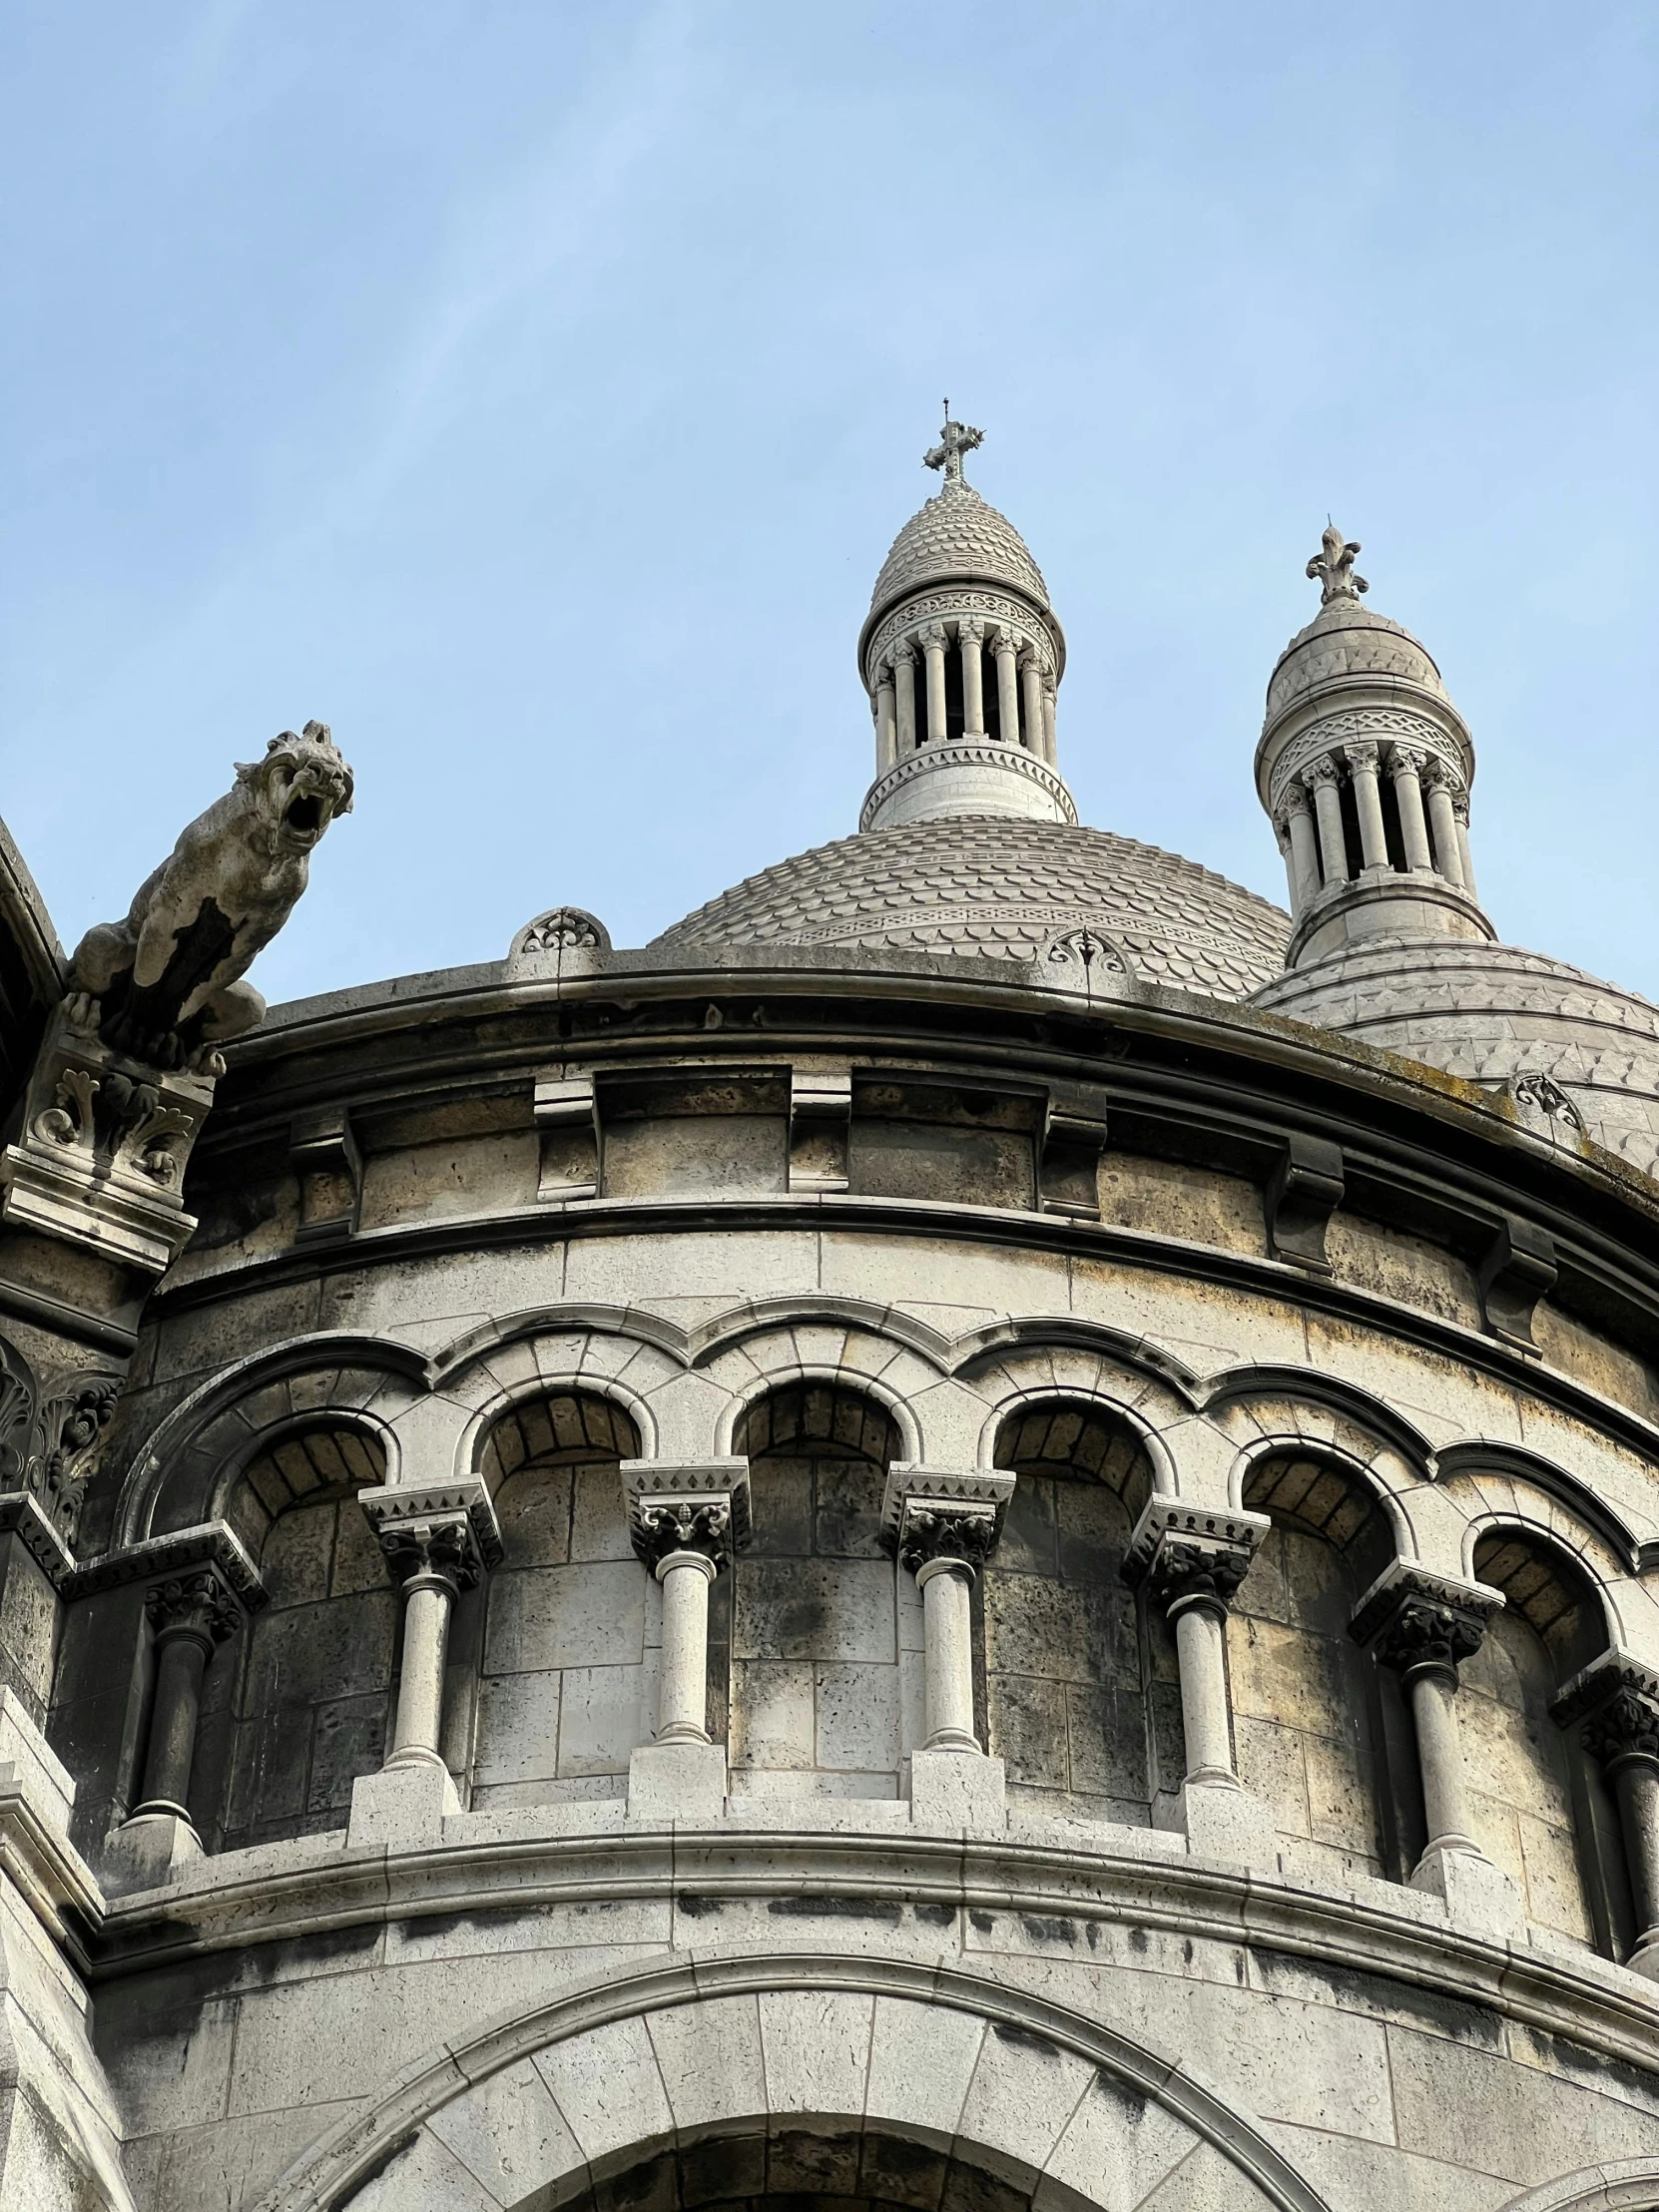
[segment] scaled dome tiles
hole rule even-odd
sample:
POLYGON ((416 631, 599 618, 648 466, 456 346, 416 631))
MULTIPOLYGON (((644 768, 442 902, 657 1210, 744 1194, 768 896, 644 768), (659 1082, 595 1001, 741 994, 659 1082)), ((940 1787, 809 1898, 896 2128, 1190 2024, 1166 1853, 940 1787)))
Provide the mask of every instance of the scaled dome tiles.
POLYGON ((1143 981, 1229 999, 1245 998, 1282 972, 1288 918, 1273 904, 1184 858, 1109 832, 1031 822, 962 817, 872 831, 813 849, 749 878, 680 921, 654 941, 659 949, 721 944, 880 947, 1030 960, 1051 937, 1087 922, 1109 935, 1143 981))
POLYGON ((948 483, 904 524, 893 542, 877 578, 871 598, 872 614, 913 590, 948 578, 975 577, 1014 585, 1046 610, 1050 604, 1044 579, 1027 546, 1013 525, 962 479, 948 483))

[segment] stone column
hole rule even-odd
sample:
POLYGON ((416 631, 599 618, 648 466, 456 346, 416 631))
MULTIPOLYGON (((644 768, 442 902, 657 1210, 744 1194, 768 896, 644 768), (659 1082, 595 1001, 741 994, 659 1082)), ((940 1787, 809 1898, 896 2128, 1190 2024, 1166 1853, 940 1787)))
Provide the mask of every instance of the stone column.
POLYGON ((1349 880, 1346 841, 1339 790, 1341 773, 1334 761, 1325 758, 1312 764, 1303 773, 1302 782, 1312 793, 1316 811, 1323 879, 1326 885, 1349 880))
POLYGON ((1348 765, 1356 800, 1364 866, 1369 869, 1389 866, 1386 839, 1379 786, 1380 749, 1376 743, 1363 741, 1344 746, 1344 757, 1348 765))
POLYGON ((1041 757, 1047 766, 1057 769, 1057 686, 1053 677, 1045 677, 1043 691, 1043 748, 1041 757))
POLYGON ((1446 772, 1438 762, 1429 761, 1423 778, 1436 868, 1443 878, 1460 888, 1463 882, 1461 854, 1452 803, 1451 782, 1446 772))
POLYGON ((662 1667, 656 1742, 710 1744, 707 1722, 708 1631, 710 1587, 730 1557, 732 1509, 729 1492, 642 1504, 636 1518, 636 1544, 663 1590, 662 1667))
POLYGON ((388 1770, 421 1765, 446 1769, 441 1750, 444 1681, 450 1618, 455 1596, 478 1581, 483 1562, 466 1512, 430 1512, 418 1518, 384 1517, 378 1529, 379 1543, 403 1594, 403 1638, 392 1733, 384 1765, 388 1770))
POLYGON ((915 677, 916 654, 913 645, 902 639, 892 648, 892 671, 895 694, 895 745, 897 758, 901 760, 916 750, 915 677))
POLYGON ((985 626, 981 618, 963 617, 958 619, 957 632, 962 677, 964 712, 964 737, 981 739, 985 736, 983 693, 983 650, 985 626))
POLYGON ((927 743, 943 743, 947 735, 945 672, 945 657, 948 641, 943 623, 935 622, 926 626, 919 636, 925 660, 927 743))
POLYGON ((1285 843, 1288 847, 1288 869, 1293 912, 1299 919, 1321 888, 1321 872, 1317 840, 1308 796, 1300 784, 1293 782, 1286 792, 1276 821, 1283 824, 1285 843))
POLYGON ((874 714, 876 733, 876 775, 884 775, 894 765, 896 757, 895 726, 895 689, 892 669, 884 664, 878 669, 874 694, 874 714))
POLYGON ((1019 721, 1018 638, 1006 629, 1000 629, 994 641, 996 665, 1000 736, 1003 742, 1014 746, 1020 742, 1019 721))
POLYGON ((712 1741, 708 1725, 709 1604, 712 1586, 750 1534, 750 1488, 747 1458, 737 1456, 702 1462, 624 1461, 620 1470, 634 1550, 662 1588, 663 1608, 658 1717, 653 1741, 631 1752, 627 1809, 631 1819, 669 1822, 718 1820, 724 1809, 727 1785, 726 1747, 712 1741))
POLYGON ((1149 1602, 1172 1622, 1176 1638, 1186 1756, 1180 1816, 1193 1849, 1262 1863, 1274 1856, 1278 1848, 1267 1809, 1245 1791, 1235 1770, 1226 1656, 1226 1623, 1230 1605, 1270 1524, 1266 1516, 1242 1510, 1205 1509, 1162 1496, 1151 1498, 1134 1532, 1122 1572, 1131 1585, 1145 1585, 1149 1602))
POLYGON ((1506 1877, 1482 1854, 1470 1831, 1456 1702, 1459 1663, 1478 1650, 1491 1615, 1502 1607, 1501 1594, 1478 1584, 1465 1584, 1397 1559, 1359 1603, 1352 1631, 1371 1648, 1377 1662, 1398 1671, 1412 1715, 1427 1835, 1424 1851, 1410 1879, 1413 1887, 1438 1892, 1454 1911, 1486 1922, 1513 1923, 1520 1906, 1506 1877))
POLYGON ((171 1816, 191 1826, 188 1802, 204 1679, 213 1652, 238 1626, 242 1610, 217 1570, 208 1567, 162 1581, 147 1592, 145 1608, 155 1636, 156 1668, 149 1738, 140 1799, 131 1819, 171 1816))
POLYGON ((381 1772, 358 1778, 353 1784, 348 1837, 351 1846, 383 1844, 390 1848, 421 1849, 441 1841, 443 1818, 461 1811, 458 1793, 441 1748, 448 1635, 454 1599, 501 1559, 502 1545, 489 1493, 481 1478, 470 1477, 446 1483, 373 1486, 358 1493, 358 1500, 403 1595, 403 1635, 391 1734, 381 1772))
POLYGON ((1407 870, 1428 870, 1432 868, 1420 778, 1428 757, 1421 749, 1395 744, 1389 747, 1388 769, 1394 788, 1400 822, 1407 870))
POLYGON ((1023 704, 1023 745, 1039 759, 1046 759, 1042 673, 1038 657, 1034 649, 1027 645, 1018 654, 1018 664, 1021 680, 1023 704))
POLYGON ((1004 1783, 1002 1761, 986 1757, 974 1725, 972 1585, 995 1547, 1016 1478, 1004 1470, 951 1469, 898 1461, 889 1468, 882 1509, 882 1526, 902 1568, 914 1576, 923 1606, 925 1739, 911 1754, 911 1807, 914 1820, 954 1825, 1003 1819, 1004 1783))
POLYGON ((1598 1760, 1617 1800, 1637 1930, 1636 1940, 1627 1963, 1652 1978, 1659 1979, 1659 1683, 1645 1669, 1620 1668, 1626 1683, 1592 1713, 1583 1734, 1584 1747, 1598 1760))
POLYGON ((1477 897, 1469 837, 1470 803, 1467 793, 1454 791, 1451 801, 1462 870, 1463 887, 1471 898, 1477 897))

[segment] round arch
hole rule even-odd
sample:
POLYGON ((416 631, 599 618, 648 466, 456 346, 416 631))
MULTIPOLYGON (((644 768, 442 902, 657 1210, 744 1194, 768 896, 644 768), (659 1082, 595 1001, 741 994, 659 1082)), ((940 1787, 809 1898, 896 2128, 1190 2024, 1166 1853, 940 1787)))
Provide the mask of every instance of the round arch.
POLYGON ((815 1383, 864 1396, 880 1407, 892 1422, 898 1439, 897 1460, 916 1461, 924 1458, 921 1434, 915 1415, 905 1397, 878 1377, 869 1376, 855 1369, 795 1360, 752 1379, 722 1409, 717 1426, 715 1448, 716 1456, 730 1455, 736 1448, 736 1438, 762 1401, 780 1390, 815 1383))
POLYGON ((1651 2154, 1628 2159, 1612 2161, 1552 2180, 1509 2200, 1500 2212, 1659 2212, 1659 2157, 1651 2154))
POLYGON ((847 1954, 689 1955, 565 1992, 544 2006, 499 2021, 404 2073, 376 2103, 310 2148, 261 2201, 262 2212, 426 2212, 481 2197, 518 2212, 589 2203, 598 2188, 702 2141, 809 2138, 864 2161, 866 2140, 994 2175, 1011 2204, 1042 2190, 1057 2212, 1091 2212, 1147 2194, 1180 2164, 1208 2166, 1233 2212, 1331 2212, 1328 2203, 1247 2115, 1225 2102, 1178 2059, 1052 2000, 947 1966, 847 1954))

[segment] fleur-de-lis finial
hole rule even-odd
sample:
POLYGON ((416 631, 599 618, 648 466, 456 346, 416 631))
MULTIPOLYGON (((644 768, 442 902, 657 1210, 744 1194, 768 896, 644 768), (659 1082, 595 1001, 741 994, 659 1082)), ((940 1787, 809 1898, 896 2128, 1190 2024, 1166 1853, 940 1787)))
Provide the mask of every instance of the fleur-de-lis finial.
POLYGON ((1305 572, 1308 578, 1321 580, 1323 606, 1342 598, 1355 598, 1369 590, 1367 580, 1355 573, 1353 563, 1362 549, 1359 541, 1345 541, 1341 530, 1329 522, 1322 536, 1322 553, 1310 559, 1305 572))
POLYGON ((951 419, 948 398, 944 402, 944 421, 940 443, 924 454, 924 465, 930 469, 944 471, 944 488, 963 482, 962 458, 965 453, 978 447, 983 439, 982 430, 951 419))

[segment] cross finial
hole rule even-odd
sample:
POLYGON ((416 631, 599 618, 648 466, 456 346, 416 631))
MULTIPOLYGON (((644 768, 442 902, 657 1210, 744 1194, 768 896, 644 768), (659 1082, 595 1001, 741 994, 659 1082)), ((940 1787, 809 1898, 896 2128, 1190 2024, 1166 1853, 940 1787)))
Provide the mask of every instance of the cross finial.
POLYGON ((1353 563, 1362 549, 1359 541, 1345 541, 1342 532, 1329 522, 1322 535, 1322 553, 1309 560, 1305 573, 1311 579, 1320 579, 1322 586, 1322 607, 1338 599, 1353 599, 1369 590, 1367 580, 1355 573, 1353 563))
POLYGON ((951 418, 948 397, 944 402, 944 421, 940 443, 924 454, 924 465, 931 469, 944 471, 944 488, 963 482, 962 458, 966 451, 975 449, 982 443, 983 432, 951 418))

